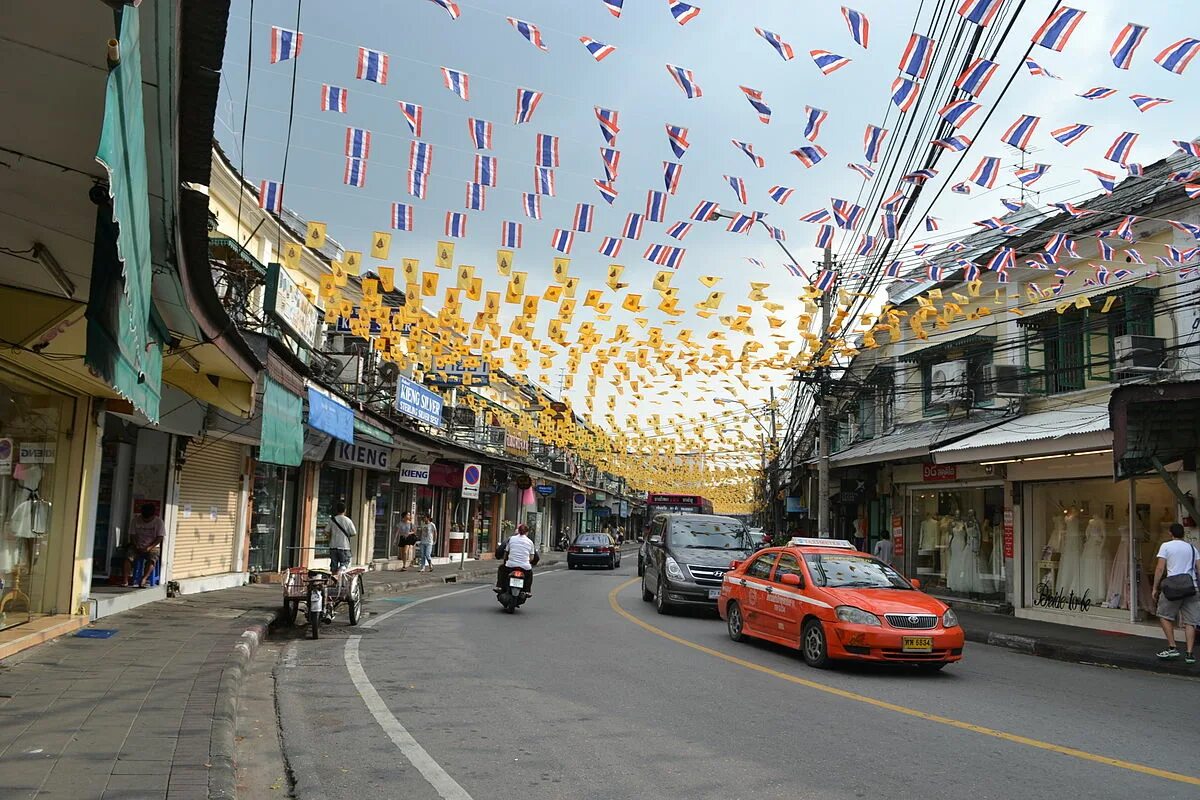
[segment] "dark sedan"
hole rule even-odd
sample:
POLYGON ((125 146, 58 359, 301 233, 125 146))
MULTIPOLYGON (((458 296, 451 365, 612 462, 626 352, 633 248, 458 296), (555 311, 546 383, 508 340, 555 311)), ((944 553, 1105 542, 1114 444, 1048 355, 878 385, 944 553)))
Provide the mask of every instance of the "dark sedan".
POLYGON ((582 566, 601 566, 614 569, 620 566, 621 554, 614 539, 609 535, 602 533, 591 533, 578 536, 568 548, 567 559, 568 569, 575 569, 582 566))

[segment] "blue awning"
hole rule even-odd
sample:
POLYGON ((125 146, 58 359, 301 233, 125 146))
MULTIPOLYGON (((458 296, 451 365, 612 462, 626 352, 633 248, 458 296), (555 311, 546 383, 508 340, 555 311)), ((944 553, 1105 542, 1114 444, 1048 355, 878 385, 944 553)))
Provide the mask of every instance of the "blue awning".
POLYGON ((354 413, 350 406, 329 394, 312 386, 308 386, 308 425, 345 442, 354 442, 354 413))

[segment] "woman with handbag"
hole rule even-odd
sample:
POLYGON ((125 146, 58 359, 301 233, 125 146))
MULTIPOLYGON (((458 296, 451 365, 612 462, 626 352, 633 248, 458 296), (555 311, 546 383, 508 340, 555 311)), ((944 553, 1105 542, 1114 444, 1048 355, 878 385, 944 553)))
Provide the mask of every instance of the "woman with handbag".
POLYGON ((1158 551, 1153 586, 1153 596, 1157 604, 1156 612, 1168 643, 1167 649, 1158 653, 1158 658, 1165 660, 1181 657, 1175 641, 1175 622, 1184 626, 1186 646, 1185 664, 1195 664, 1194 650, 1196 626, 1200 624, 1200 590, 1197 585, 1197 577, 1200 573, 1200 552, 1190 543, 1184 540, 1185 530, 1178 522, 1170 526, 1171 540, 1163 543, 1158 551))

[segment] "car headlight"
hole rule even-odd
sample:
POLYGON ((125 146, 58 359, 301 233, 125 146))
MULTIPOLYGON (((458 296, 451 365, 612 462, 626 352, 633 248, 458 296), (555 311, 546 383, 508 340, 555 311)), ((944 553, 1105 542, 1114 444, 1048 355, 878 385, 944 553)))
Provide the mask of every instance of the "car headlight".
POLYGON ((665 561, 666 567, 666 572, 669 577, 679 580, 684 580, 684 575, 683 570, 673 557, 667 556, 665 561))
POLYGON ((951 609, 947 609, 942 616, 942 623, 943 627, 948 628, 959 626, 959 621, 955 612, 951 609))
POLYGON ((840 621, 855 624, 877 626, 881 625, 879 618, 875 615, 862 609, 851 606, 840 606, 835 609, 836 615, 840 621))

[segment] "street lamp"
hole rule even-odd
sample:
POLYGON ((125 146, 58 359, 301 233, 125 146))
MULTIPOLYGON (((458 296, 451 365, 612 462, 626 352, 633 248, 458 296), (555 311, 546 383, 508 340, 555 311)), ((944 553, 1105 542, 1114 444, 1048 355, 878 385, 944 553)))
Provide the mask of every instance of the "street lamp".
MULTIPOLYGON (((722 404, 734 403, 742 406, 759 427, 770 437, 772 451, 777 448, 777 428, 774 387, 769 387, 770 392, 768 409, 770 413, 770 427, 765 426, 751 408, 741 398, 714 398, 715 402, 722 404)), ((777 456, 773 452, 769 463, 766 458, 766 448, 764 444, 764 467, 767 473, 769 488, 768 500, 773 531, 775 535, 779 534, 781 525, 778 513, 778 503, 776 482, 777 472, 777 456)))

